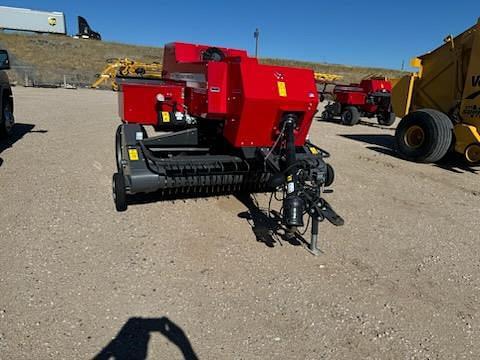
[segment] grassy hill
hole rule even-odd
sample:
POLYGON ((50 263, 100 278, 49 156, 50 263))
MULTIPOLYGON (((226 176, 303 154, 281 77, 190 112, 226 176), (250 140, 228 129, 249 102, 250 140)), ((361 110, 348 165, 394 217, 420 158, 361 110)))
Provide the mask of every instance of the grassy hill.
MULTIPOLYGON (((150 47, 120 44, 116 43, 74 39, 69 37, 54 35, 35 35, 20 33, 0 33, 0 48, 7 49, 11 55, 12 69, 10 73, 11 78, 20 84, 24 83, 25 74, 37 83, 43 83, 54 84, 63 82, 64 74, 69 83, 82 86, 89 86, 95 79, 95 75, 101 72, 105 65, 106 60, 110 58, 122 58, 126 57, 147 62, 162 61, 163 47, 150 47)), ((312 68, 317 71, 342 75, 345 81, 356 81, 369 74, 384 74, 388 76, 397 76, 402 72, 393 70, 307 62, 291 60, 265 58, 260 60, 267 64, 289 65, 312 68)))
POLYGON ((79 85, 90 85, 95 79, 95 74, 100 73, 105 66, 107 59, 127 57, 135 59, 141 59, 147 62, 162 61, 163 48, 136 46, 105 42, 76 39, 64 36, 54 35, 33 35, 20 33, 12 34, 0 33, 0 47, 8 50, 11 57, 12 69, 9 75, 23 85, 25 73, 37 83, 61 83, 65 74, 69 83, 79 85))
POLYGON ((378 75, 386 76, 390 78, 400 77, 406 74, 406 72, 390 69, 370 67, 364 67, 344 65, 323 63, 318 63, 285 59, 277 59, 265 58, 260 61, 268 64, 272 64, 284 66, 290 66, 310 68, 317 72, 340 75, 343 77, 341 81, 346 83, 351 82, 357 82, 365 77, 373 74, 378 75))

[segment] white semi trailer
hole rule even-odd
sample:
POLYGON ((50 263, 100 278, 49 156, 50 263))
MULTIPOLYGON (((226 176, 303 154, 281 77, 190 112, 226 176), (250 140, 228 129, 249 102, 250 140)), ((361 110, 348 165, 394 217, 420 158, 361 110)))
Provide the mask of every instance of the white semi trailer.
POLYGON ((60 12, 51 12, 12 7, 0 6, 0 29, 4 29, 22 31, 27 31, 41 33, 53 33, 66 35, 66 22, 64 13, 60 12))

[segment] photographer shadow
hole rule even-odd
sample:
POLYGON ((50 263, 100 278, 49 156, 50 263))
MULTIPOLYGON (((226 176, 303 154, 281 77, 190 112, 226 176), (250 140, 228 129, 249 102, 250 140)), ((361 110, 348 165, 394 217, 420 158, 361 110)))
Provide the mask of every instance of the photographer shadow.
POLYGON ((199 360, 191 345, 189 340, 182 329, 166 317, 156 318, 145 318, 133 317, 128 320, 113 340, 100 352, 92 360, 143 360, 147 359, 148 353, 148 346, 152 333, 156 332, 161 334, 178 347, 182 354, 185 360, 199 360))

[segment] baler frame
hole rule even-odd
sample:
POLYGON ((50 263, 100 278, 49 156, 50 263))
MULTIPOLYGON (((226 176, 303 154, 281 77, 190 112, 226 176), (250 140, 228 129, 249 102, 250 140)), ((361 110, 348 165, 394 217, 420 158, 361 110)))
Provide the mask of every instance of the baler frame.
POLYGON ((161 79, 139 79, 125 78, 117 79, 120 86, 120 113, 123 124, 119 125, 116 135, 116 153, 117 171, 113 177, 113 194, 117 211, 126 211, 130 198, 140 194, 156 194, 155 200, 244 193, 282 192, 282 222, 288 232, 294 235, 304 224, 304 215, 312 219, 310 251, 318 256, 318 223, 324 220, 338 226, 344 223, 322 196, 334 180, 333 168, 324 161, 330 155, 306 139, 318 102, 313 71, 306 69, 299 69, 259 64, 257 59, 248 57, 245 51, 181 43, 173 43, 166 46, 164 53, 163 75, 161 79), (148 124, 161 134, 149 137, 145 128, 148 124))
MULTIPOLYGON (((283 173, 280 161, 280 154, 268 148, 259 149, 255 152, 245 151, 242 156, 222 155, 210 155, 207 163, 204 157, 185 156, 172 160, 152 156, 151 149, 171 154, 181 152, 191 153, 208 151, 203 147, 198 147, 198 133, 196 129, 189 129, 169 134, 169 133, 149 138, 143 126, 136 124, 121 124, 116 130, 116 148, 117 170, 113 177, 113 195, 117 211, 126 211, 130 197, 138 194, 155 193, 155 199, 168 200, 183 198, 217 196, 246 193, 283 192, 281 183, 274 179, 274 175, 283 173), (260 162, 264 169, 270 169, 263 172, 249 173, 251 162, 260 162), (226 177, 222 175, 224 168, 236 168, 235 173, 230 170, 226 177), (179 172, 180 165, 187 169, 183 176, 179 172), (198 162, 200 173, 195 173, 195 161, 198 162), (165 186, 159 191, 159 182, 165 186)), ((319 223, 326 220, 337 226, 343 225, 344 221, 333 209, 327 201, 320 196, 322 192, 329 193, 334 191, 315 186, 302 187, 301 190, 310 200, 302 215, 308 215, 312 218, 311 237, 308 249, 314 256, 322 253, 318 247, 319 223)), ((330 157, 329 153, 307 141, 304 147, 295 147, 295 162, 303 163, 305 169, 315 169, 320 164, 326 165, 324 183, 327 188, 334 182, 333 168, 323 161, 330 157)), ((300 221, 296 226, 304 226, 300 221)), ((296 227, 291 233, 296 233, 296 227)))

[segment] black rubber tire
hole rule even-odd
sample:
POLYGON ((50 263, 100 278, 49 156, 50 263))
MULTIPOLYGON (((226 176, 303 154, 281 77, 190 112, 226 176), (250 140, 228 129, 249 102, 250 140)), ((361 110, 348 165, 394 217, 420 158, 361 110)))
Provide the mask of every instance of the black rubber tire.
POLYGON ((335 173, 333 167, 329 164, 327 164, 327 175, 326 179, 325 186, 328 187, 332 185, 335 179, 335 173))
POLYGON ((5 100, 4 98, 3 105, 3 106, 0 119, 0 138, 6 138, 10 136, 12 134, 15 121, 14 118, 12 106, 10 100, 5 100))
POLYGON ((448 153, 453 141, 453 123, 447 115, 439 111, 431 109, 422 109, 413 112, 404 117, 400 122, 396 130, 395 137, 396 149, 401 156, 406 159, 415 162, 432 163, 440 160, 448 153), (407 144, 405 139, 407 130, 413 126, 418 126, 423 130, 424 136, 424 142, 417 148, 412 147, 407 144))
POLYGON ((377 120, 380 125, 387 126, 392 126, 396 119, 396 116, 394 112, 387 112, 389 111, 386 112, 377 116, 377 120))
POLYGON ((127 196, 125 188, 125 180, 123 174, 118 173, 114 173, 112 181, 112 188, 114 201, 117 212, 122 212, 126 211, 128 206, 127 201, 127 196))
POLYGON ((139 76, 141 76, 145 75, 146 71, 143 67, 138 67, 140 68, 135 69, 135 73, 139 76))
POLYGON ((144 140, 148 138, 148 135, 145 127, 142 125, 141 127, 143 135, 143 138, 144 140))
POLYGON ((116 158, 117 170, 120 174, 121 173, 123 172, 122 159, 122 143, 121 134, 122 124, 117 127, 115 138, 115 152, 116 158))
POLYGON ((359 122, 360 118, 360 114, 357 108, 353 106, 349 106, 344 109, 344 110, 341 115, 341 120, 343 124, 350 126, 356 125, 359 122))

